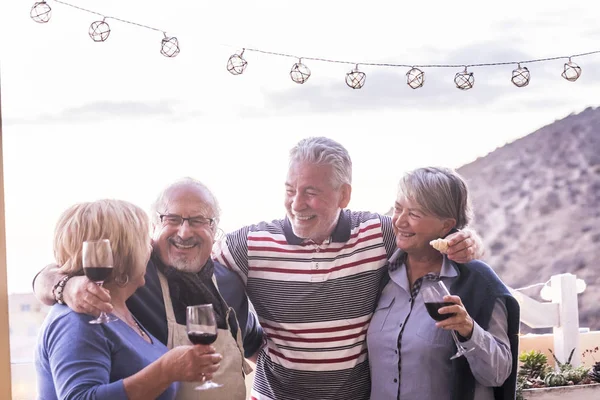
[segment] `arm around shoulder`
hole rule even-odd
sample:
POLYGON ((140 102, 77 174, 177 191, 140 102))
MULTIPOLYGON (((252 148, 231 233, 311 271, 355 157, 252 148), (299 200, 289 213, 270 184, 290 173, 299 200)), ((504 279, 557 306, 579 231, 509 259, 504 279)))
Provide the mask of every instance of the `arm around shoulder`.
POLYGON ((65 275, 60 272, 58 266, 55 264, 50 264, 41 270, 34 278, 32 283, 34 294, 39 301, 46 305, 52 305, 56 303, 53 293, 53 288, 65 275))

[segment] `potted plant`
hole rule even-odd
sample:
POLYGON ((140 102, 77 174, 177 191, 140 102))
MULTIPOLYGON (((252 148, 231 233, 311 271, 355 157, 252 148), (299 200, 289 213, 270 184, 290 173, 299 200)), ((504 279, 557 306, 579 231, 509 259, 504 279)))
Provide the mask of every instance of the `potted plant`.
MULTIPOLYGON (((547 357, 539 351, 524 352, 518 357, 521 364, 518 374, 517 387, 517 400, 538 399, 559 399, 563 400, 574 399, 600 398, 600 362, 596 362, 592 368, 582 366, 573 367, 571 362, 574 350, 570 354, 568 360, 564 363, 557 359, 550 349, 556 363, 556 368, 551 367, 548 363, 547 357)), ((583 354, 598 352, 598 348, 592 350, 586 350, 583 354)))

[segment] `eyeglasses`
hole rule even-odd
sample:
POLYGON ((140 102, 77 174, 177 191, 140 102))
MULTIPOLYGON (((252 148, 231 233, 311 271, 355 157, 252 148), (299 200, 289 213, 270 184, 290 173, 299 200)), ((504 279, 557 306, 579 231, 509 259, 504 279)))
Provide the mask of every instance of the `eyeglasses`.
POLYGON ((179 215, 173 214, 163 214, 157 213, 159 217, 162 224, 166 226, 177 227, 181 226, 186 221, 188 221, 188 225, 192 228, 207 227, 213 227, 215 222, 215 218, 208 218, 201 216, 197 216, 185 218, 179 215))

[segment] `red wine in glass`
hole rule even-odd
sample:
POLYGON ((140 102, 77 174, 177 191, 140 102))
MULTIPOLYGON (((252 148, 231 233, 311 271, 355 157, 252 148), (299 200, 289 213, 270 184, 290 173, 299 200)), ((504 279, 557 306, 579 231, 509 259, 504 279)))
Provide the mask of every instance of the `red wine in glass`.
POLYGON ((98 267, 92 266, 84 268, 84 272, 87 278, 96 283, 102 283, 109 278, 112 272, 113 267, 98 267))
MULTIPOLYGON (((92 240, 83 242, 82 255, 82 262, 84 273, 88 278, 99 286, 102 286, 105 280, 109 278, 113 269, 113 256, 110 241, 105 238, 100 240, 92 240)), ((101 312, 100 316, 96 319, 90 321, 89 323, 94 324, 107 323, 118 320, 114 316, 101 312)))
POLYGON ((188 334, 189 341, 196 345, 197 344, 207 345, 211 344, 216 341, 217 337, 217 334, 203 332, 195 331, 189 331, 188 334))
MULTIPOLYGON (((188 337, 190 341, 195 345, 206 345, 211 344, 216 341, 218 333, 218 329, 212 304, 202 304, 204 305, 188 306, 186 310, 186 322, 188 337)), ((195 390, 204 390, 224 386, 207 379, 202 385, 195 387, 195 390)))
MULTIPOLYGON (((444 302, 443 298, 450 295, 450 293, 442 281, 440 280, 432 283, 433 284, 427 286, 422 289, 422 294, 427 311, 432 318, 437 321, 442 321, 454 315, 455 314, 440 314, 439 309, 446 306, 454 305, 454 303, 444 302)), ((467 350, 461 345, 455 331, 450 331, 457 348, 457 353, 453 355, 450 359, 458 358, 474 349, 467 350)))
POLYGON ((438 321, 442 321, 450 317, 455 315, 454 313, 448 314, 440 314, 439 311, 440 308, 453 305, 455 303, 445 302, 425 302, 426 308, 429 314, 434 320, 438 321))

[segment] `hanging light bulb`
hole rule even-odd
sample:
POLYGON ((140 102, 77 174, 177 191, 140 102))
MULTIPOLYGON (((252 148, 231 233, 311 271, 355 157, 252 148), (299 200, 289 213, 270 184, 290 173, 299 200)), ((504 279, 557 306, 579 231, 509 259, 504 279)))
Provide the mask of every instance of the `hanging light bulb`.
POLYGON ((463 72, 456 73, 454 80, 455 84, 457 88, 463 90, 467 90, 471 89, 474 85, 474 74, 467 71, 466 65, 463 72))
POLYGON ((425 77, 425 73, 421 70, 419 68, 413 67, 406 73, 408 86, 412 88, 412 89, 416 89, 421 87, 424 85, 425 77))
POLYGON ((358 64, 356 64, 355 68, 346 74, 345 81, 348 86, 353 89, 360 89, 364 86, 366 79, 366 74, 358 70, 358 64))
POLYGON ((228 60, 227 65, 227 70, 233 75, 238 75, 242 74, 247 66, 247 61, 243 57, 245 49, 243 49, 241 53, 232 55, 228 60))
POLYGON ((294 64, 290 72, 290 76, 293 81, 299 84, 303 84, 310 78, 311 72, 309 68, 301 62, 301 58, 294 64))
POLYGON ((512 72, 512 76, 511 80, 514 85, 518 87, 524 87, 528 85, 530 80, 530 73, 527 67, 521 67, 519 62, 517 69, 513 70, 512 72))
POLYGON ((44 1, 36 2, 32 7, 30 12, 30 16, 35 22, 40 23, 46 23, 50 21, 51 15, 51 7, 44 1))
POLYGON ((103 42, 109 37, 111 30, 109 25, 105 22, 105 18, 101 21, 94 21, 90 26, 88 32, 89 36, 96 42, 103 42))
POLYGON ((561 75, 563 78, 571 82, 575 82, 581 75, 582 70, 581 69, 576 63, 572 62, 570 56, 568 62, 564 64, 564 69, 561 75))
POLYGON ((161 42, 161 48, 160 53, 164 56, 170 58, 177 56, 180 52, 178 41, 177 37, 168 37, 163 31, 164 37, 161 42))

